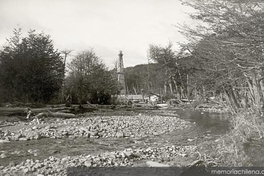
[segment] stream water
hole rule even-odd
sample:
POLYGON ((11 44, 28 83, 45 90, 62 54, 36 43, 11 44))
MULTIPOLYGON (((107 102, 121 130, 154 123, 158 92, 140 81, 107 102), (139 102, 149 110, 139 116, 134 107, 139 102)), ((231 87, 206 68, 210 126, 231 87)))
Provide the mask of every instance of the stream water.
POLYGON ((18 163, 27 159, 36 159, 41 160, 49 157, 50 156, 61 157, 88 154, 94 154, 106 151, 111 151, 122 150, 126 148, 151 147, 156 147, 170 145, 189 145, 197 143, 203 140, 208 140, 224 134, 229 131, 229 123, 227 115, 197 111, 177 109, 179 110, 168 110, 164 111, 150 112, 159 115, 164 115, 168 114, 177 116, 181 118, 194 123, 194 126, 181 132, 177 131, 174 131, 168 134, 153 136, 138 139, 132 138, 108 139, 74 138, 57 139, 45 138, 39 140, 23 141, 17 141, 0 144, 0 152, 7 156, 3 159, 0 158, 0 165, 7 165, 10 163, 18 163))

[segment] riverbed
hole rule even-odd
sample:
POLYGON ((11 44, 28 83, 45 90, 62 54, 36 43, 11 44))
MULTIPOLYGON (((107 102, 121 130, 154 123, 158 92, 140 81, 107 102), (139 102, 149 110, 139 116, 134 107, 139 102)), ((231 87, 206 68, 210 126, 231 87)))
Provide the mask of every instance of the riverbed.
MULTIPOLYGON (((163 125, 167 125, 166 130, 162 128, 155 133, 151 133, 147 132, 142 135, 137 135, 137 133, 132 133, 127 136, 110 136, 104 135, 91 137, 74 135, 55 139, 51 137, 47 137, 34 140, 24 140, 5 142, 0 144, 1 149, 0 150, 1 153, 0 166, 8 171, 14 171, 8 167, 16 167, 19 163, 27 161, 43 161, 51 156, 63 160, 63 158, 81 156, 99 156, 104 153, 109 152, 125 151, 128 149, 134 152, 143 150, 143 154, 139 152, 141 156, 136 160, 132 160, 128 162, 127 166, 132 166, 149 159, 162 163, 173 165, 184 165, 189 163, 196 159, 195 150, 195 146, 204 141, 210 140, 214 140, 225 134, 229 131, 230 125, 228 118, 228 115, 219 113, 210 113, 197 110, 179 109, 172 109, 170 110, 154 110, 129 112, 129 119, 135 117, 143 117, 147 122, 141 122, 143 123, 147 123, 149 118, 165 119, 167 121, 172 119, 177 125, 167 123, 162 121, 163 125), (183 150, 182 154, 180 155, 183 159, 178 158, 176 163, 174 155, 170 156, 164 157, 168 160, 161 159, 161 153, 166 149, 174 151, 173 155, 178 151, 183 150), (151 156, 143 156, 146 149, 155 151, 159 151, 156 158, 151 156), (181 129, 176 126, 181 126, 181 129)), ((112 119, 117 117, 108 113, 94 115, 102 119, 105 117, 112 119)), ((77 120, 84 120, 86 117, 84 113, 80 119, 74 119, 75 127, 84 125, 77 120)), ((52 126, 48 121, 43 124, 39 124, 45 129, 48 125, 52 130, 52 126)), ((33 128, 38 129, 37 125, 26 123, 29 126, 33 128)), ((30 172, 30 170, 26 170, 22 169, 24 173, 30 172)), ((58 120, 54 123, 60 122, 66 120, 58 120)), ((123 128, 130 128, 124 123, 125 127, 123 128)), ((31 173, 39 173, 36 170, 31 173)), ((87 114, 87 115, 90 119, 91 114, 87 114)), ((120 166, 113 163, 113 166, 120 166)), ((99 166, 95 164, 90 166, 99 166)), ((148 124, 152 128, 152 124, 148 124)), ((19 122, 15 124, 18 126, 19 122)))

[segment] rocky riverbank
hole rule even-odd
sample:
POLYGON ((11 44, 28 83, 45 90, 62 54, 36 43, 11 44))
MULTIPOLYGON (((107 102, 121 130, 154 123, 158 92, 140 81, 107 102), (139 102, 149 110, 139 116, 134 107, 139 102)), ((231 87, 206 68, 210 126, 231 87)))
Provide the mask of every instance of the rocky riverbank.
POLYGON ((2 142, 7 141, 29 140, 33 140, 43 138, 53 138, 76 137, 99 138, 106 138, 141 137, 145 137, 149 135, 158 135, 170 132, 177 129, 182 129, 190 127, 191 123, 180 119, 176 117, 149 116, 147 115, 137 115, 135 116, 116 116, 108 117, 110 116, 85 117, 70 119, 52 119, 52 121, 44 121, 40 124, 22 122, 13 126, 3 127, 0 131, 0 138, 2 142))
POLYGON ((71 156, 60 158, 51 156, 43 161, 28 159, 20 164, 10 163, 7 167, 0 166, 0 175, 35 175, 39 176, 43 175, 52 175, 63 176, 67 174, 67 167, 76 167, 80 166, 87 167, 110 167, 131 166, 129 167, 138 166, 149 166, 149 161, 155 161, 151 163, 166 163, 162 166, 183 166, 184 163, 178 163, 177 161, 182 161, 183 159, 178 160, 183 157, 185 161, 193 161, 198 158, 197 150, 196 146, 185 146, 181 147, 175 146, 165 146, 167 147, 155 148, 157 147, 139 148, 135 149, 129 148, 123 151, 107 152, 96 155, 84 155, 69 157, 71 156))
MULTIPOLYGON (((84 114, 76 118, 70 119, 50 118, 42 119, 40 125, 33 122, 9 122, 2 127, 0 133, 1 142, 7 142, 11 146, 16 147, 16 143, 23 145, 42 141, 59 140, 72 142, 77 141, 84 140, 81 145, 87 140, 88 146, 94 144, 100 147, 101 143, 93 143, 90 141, 94 141, 102 140, 103 144, 108 144, 108 140, 114 139, 124 143, 127 139, 133 143, 124 145, 116 143, 111 147, 103 147, 98 150, 95 148, 88 153, 79 151, 78 154, 73 154, 69 155, 68 152, 49 154, 42 155, 43 149, 31 146, 24 148, 10 150, 5 147, 6 151, 0 151, 0 155, 1 159, 6 159, 2 166, 0 164, 0 175, 59 175, 66 175, 67 168, 72 167, 114 167, 127 166, 131 167, 142 166, 155 166, 159 165, 166 166, 185 166, 193 162, 201 159, 197 146, 198 140, 192 139, 194 136, 190 133, 197 124, 178 118, 176 113, 169 114, 161 112, 159 113, 155 111, 151 114, 145 113, 141 113, 129 115, 86 115, 84 114), (12 158, 22 157, 14 162, 12 158), (171 135, 174 131, 174 138, 171 140, 171 135), (166 141, 181 140, 176 142, 166 142, 166 141), (180 137, 181 133, 186 137, 180 137), (154 115, 155 113, 161 115, 154 115)), ((56 150, 60 142, 54 146, 56 150)), ((75 148, 75 142, 70 145, 75 148)), ((64 150, 68 151, 67 146, 64 150)))
MULTIPOLYGON (((38 140, 42 138, 52 138, 56 139, 71 138, 134 138, 138 139, 146 137, 169 133, 175 130, 183 130, 190 127, 194 124, 181 119, 177 117, 140 114, 129 116, 105 116, 87 117, 83 116, 72 119, 63 119, 55 118, 46 120, 42 120, 40 124, 36 124, 35 122, 19 122, 9 123, 0 130, 0 138, 1 142, 17 141, 38 140)), ((51 156, 43 160, 33 159, 28 159, 20 163, 11 162, 8 166, 0 166, 1 170, 0 175, 66 175, 66 171, 67 167, 85 166, 90 167, 102 166, 106 167, 135 166, 138 162, 146 166, 146 161, 151 160, 157 162, 166 163, 169 165, 176 165, 172 162, 174 158, 179 157, 188 158, 190 154, 196 150, 195 146, 178 147, 176 146, 167 146, 165 147, 128 148, 124 150, 111 152, 105 152, 95 155, 84 155, 61 157, 57 157, 51 156)), ((10 155, 1 150, 1 158, 4 159, 10 155)), ((193 157, 190 162, 194 159, 193 157)))

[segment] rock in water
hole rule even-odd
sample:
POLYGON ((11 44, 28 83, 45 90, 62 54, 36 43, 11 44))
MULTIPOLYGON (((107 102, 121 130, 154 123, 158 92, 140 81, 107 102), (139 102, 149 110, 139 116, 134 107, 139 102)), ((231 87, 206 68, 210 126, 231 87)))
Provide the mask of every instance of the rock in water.
POLYGON ((169 165, 156 162, 151 161, 147 161, 146 164, 150 167, 171 167, 169 165))
POLYGON ((28 139, 24 137, 23 138, 19 138, 19 141, 27 141, 28 139))

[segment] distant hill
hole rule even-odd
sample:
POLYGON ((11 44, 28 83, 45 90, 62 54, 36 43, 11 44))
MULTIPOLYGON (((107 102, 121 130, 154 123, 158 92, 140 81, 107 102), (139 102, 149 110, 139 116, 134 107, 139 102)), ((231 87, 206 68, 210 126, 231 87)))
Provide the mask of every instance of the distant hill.
POLYGON ((142 89, 146 92, 150 91, 155 93, 159 93, 163 92, 164 86, 166 80, 165 78, 165 74, 160 64, 154 63, 150 63, 152 64, 143 64, 137 65, 133 67, 129 67, 125 68, 125 79, 128 93, 131 94, 141 94, 142 89))

